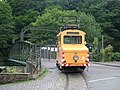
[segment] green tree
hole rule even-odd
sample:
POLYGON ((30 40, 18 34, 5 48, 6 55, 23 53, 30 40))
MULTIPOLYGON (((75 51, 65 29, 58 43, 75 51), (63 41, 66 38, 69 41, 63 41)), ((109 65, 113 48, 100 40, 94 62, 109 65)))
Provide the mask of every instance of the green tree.
MULTIPOLYGON (((61 16, 77 16, 80 20, 80 22, 78 22, 80 25, 81 30, 85 31, 87 34, 87 39, 85 39, 89 42, 92 42, 94 37, 96 37, 100 38, 101 34, 101 27, 100 29, 98 22, 97 24, 93 16, 88 14, 86 14, 83 12, 77 12, 74 10, 62 10, 62 8, 60 7, 56 7, 58 8, 51 6, 53 7, 50 7, 46 9, 45 10, 44 14, 43 14, 40 16, 38 18, 35 23, 32 24, 35 26, 40 26, 47 27, 48 31, 50 29, 55 29, 55 31, 59 32, 59 28, 64 24, 62 22, 61 24, 60 17, 61 16)), ((38 31, 40 33, 36 33, 39 34, 35 36, 39 37, 39 40, 42 40, 48 37, 49 35, 49 38, 47 39, 54 38, 56 37, 55 33, 54 35, 52 35, 53 33, 50 34, 50 32, 47 32, 43 34, 42 34, 41 30, 40 32, 38 31), (44 38, 42 38, 42 35, 44 35, 44 38)), ((43 31, 44 33, 44 30, 43 31)))
POLYGON ((31 9, 35 11, 37 11, 41 13, 42 13, 45 7, 44 2, 44 0, 7 0, 10 5, 11 6, 13 10, 13 14, 14 16, 18 16, 26 14, 27 11, 31 9))
POLYGON ((45 7, 43 6, 45 6, 43 2, 45 1, 43 0, 38 1, 40 0, 7 0, 8 4, 9 3, 13 10, 12 11, 13 17, 14 15, 15 26, 16 30, 15 28, 15 34, 20 34, 21 30, 26 26, 30 24, 32 22, 34 22, 39 14, 43 14, 42 13, 45 7))
POLYGON ((93 42, 92 53, 92 58, 95 59, 97 60, 95 61, 99 61, 99 49, 98 44, 99 46, 99 41, 97 37, 95 37, 93 42))
POLYGON ((110 45, 109 45, 104 49, 105 53, 105 61, 111 61, 112 57, 112 55, 113 47, 110 45))
POLYGON ((8 52, 8 49, 12 42, 12 40, 14 32, 13 33, 14 28, 13 23, 14 25, 13 19, 11 6, 10 8, 9 4, 4 1, 0 1, 0 53, 3 53, 1 54, 2 56, 0 57, 5 57, 7 52, 8 52))
POLYGON ((15 29, 16 27, 15 32, 15 34, 20 34, 21 30, 26 26, 30 24, 31 22, 35 22, 35 21, 37 18, 39 14, 39 12, 31 9, 29 9, 29 11, 28 9, 24 15, 15 16, 14 18, 15 24, 15 29))
MULTIPOLYGON (((120 15, 120 0, 105 0, 107 1, 101 0, 101 2, 97 2, 97 3, 91 5, 90 10, 91 13, 94 17, 95 15, 96 20, 99 22, 102 29, 102 33, 105 34, 105 38, 107 39, 106 42, 108 43, 112 43, 112 44, 116 43, 119 44, 120 42, 119 43, 120 37, 120 26, 119 28, 120 21, 120 17, 119 19, 120 15)), ((119 49, 118 47, 117 51, 119 49)))
POLYGON ((99 24, 98 24, 93 16, 89 14, 85 14, 84 12, 78 12, 80 20, 80 24, 81 30, 85 31, 87 35, 86 36, 87 38, 86 39, 88 43, 91 43, 93 41, 94 37, 97 37, 99 40, 101 37, 101 28, 99 24))
MULTIPOLYGON (((61 6, 64 10, 74 10, 84 12, 88 12, 89 10, 89 8, 92 3, 95 3, 96 0, 45 0, 46 6, 52 6, 57 5, 61 6)), ((99 0, 97 0, 97 1, 98 1, 99 0)))

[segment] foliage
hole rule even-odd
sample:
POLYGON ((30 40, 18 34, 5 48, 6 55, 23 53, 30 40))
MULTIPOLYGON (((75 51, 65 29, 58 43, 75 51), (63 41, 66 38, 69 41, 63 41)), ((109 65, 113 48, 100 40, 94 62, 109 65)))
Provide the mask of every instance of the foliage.
POLYGON ((112 61, 112 52, 113 54, 112 50, 113 52, 113 47, 110 45, 109 45, 104 49, 104 53, 101 54, 104 54, 104 58, 105 60, 103 61, 110 61, 108 62, 112 61))
POLYGON ((96 38, 95 36, 93 43, 92 50, 91 54, 92 52, 92 58, 99 60, 98 59, 99 50, 98 52, 99 49, 98 45, 99 43, 97 36, 96 38))
POLYGON ((99 25, 96 21, 94 17, 92 15, 83 13, 84 12, 78 12, 80 20, 80 24, 81 30, 85 31, 87 35, 86 34, 87 39, 86 37, 87 42, 89 42, 89 43, 93 41, 94 37, 100 38, 101 36, 101 29, 99 25))
POLYGON ((84 12, 89 12, 89 8, 92 3, 95 3, 96 0, 45 0, 46 6, 52 6, 50 5, 55 6, 57 5, 60 6, 65 10, 74 10, 84 12))
POLYGON ((4 1, 0 1, 0 52, 4 55, 2 56, 7 56, 5 55, 7 51, 9 46, 11 45, 14 32, 13 30, 14 28, 13 23, 14 25, 13 21, 12 10, 8 3, 7 3, 4 1))
POLYGON ((15 28, 16 26, 15 32, 16 34, 20 34, 21 30, 26 26, 30 24, 32 22, 34 22, 39 14, 40 13, 31 9, 29 9, 29 11, 28 9, 24 15, 22 15, 14 17, 15 23, 15 28))
POLYGON ((15 67, 7 67, 7 73, 17 73, 17 72, 15 67))
POLYGON ((72 3, 74 2, 71 0, 45 0, 46 5, 50 7, 52 4, 52 6, 56 6, 56 5, 60 6, 65 10, 72 10, 76 7, 75 6, 74 7, 72 3))
POLYGON ((97 55, 96 51, 98 50, 98 42, 99 42, 97 37, 95 37, 93 42, 93 46, 92 51, 95 55, 96 52, 97 55))
POLYGON ((120 53, 118 52, 114 53, 113 52, 112 59, 114 61, 120 61, 120 53))
POLYGON ((42 0, 41 1, 35 0, 8 0, 9 3, 13 10, 12 11, 13 16, 14 14, 15 27, 15 31, 14 29, 15 33, 15 34, 17 37, 17 39, 22 29, 28 25, 32 22, 34 22, 39 14, 40 14, 41 11, 42 13, 42 6, 43 8, 42 4, 42 0))
MULTIPOLYGON (((105 40, 104 38, 105 45, 106 47, 109 43, 110 44, 114 47, 114 52, 116 51, 120 51, 119 47, 120 43, 120 26, 119 28, 120 22, 120 0, 1 0, 0 3, 0 56, 5 56, 8 51, 9 46, 12 44, 12 38, 19 38, 19 35, 22 29, 26 27, 32 23, 34 26, 38 27, 46 27, 44 28, 37 28, 32 30, 29 34, 27 38, 29 40, 35 43, 41 44, 45 44, 47 43, 52 44, 56 42, 56 36, 59 31, 59 27, 61 27, 64 23, 61 23, 60 16, 76 16, 79 18, 80 22, 78 22, 80 25, 81 30, 85 31, 87 33, 86 37, 87 43, 91 43, 91 42, 95 41, 93 44, 97 43, 94 39, 96 36, 99 40, 100 43, 101 39, 101 31, 104 36, 105 40)), ((70 23, 71 22, 67 22, 65 23, 70 23)), ((105 48, 103 51, 105 52, 105 48)))
POLYGON ((98 39, 99 38, 95 37, 93 43, 93 45, 98 45, 98 39))
MULTIPOLYGON (((95 36, 99 38, 100 38, 101 34, 101 30, 98 23, 97 23, 92 15, 86 14, 83 12, 77 12, 74 10, 69 11, 67 10, 62 10, 62 8, 60 7, 48 7, 50 8, 46 8, 44 14, 41 15, 43 16, 39 16, 35 23, 32 24, 35 26, 40 26, 47 27, 48 29, 52 28, 56 31, 59 32, 59 27, 63 26, 64 23, 61 22, 60 17, 61 16, 66 16, 68 17, 72 15, 73 16, 77 16, 80 20, 81 21, 77 24, 80 24, 81 29, 87 33, 87 38, 86 40, 90 42, 91 41, 92 41, 95 36)), ((50 34, 49 32, 43 35, 45 36, 43 37, 48 37, 48 35, 46 34, 50 34)), ((38 33, 40 34, 36 33, 39 35, 41 35, 41 32, 38 33)), ((54 36, 55 37, 57 36, 51 35, 52 38, 54 36)), ((42 40, 44 39, 39 39, 42 40)))
POLYGON ((120 32, 120 26, 119 28, 120 20, 120 0, 105 0, 107 1, 101 0, 101 2, 93 4, 90 6, 90 12, 94 17, 95 15, 96 20, 99 22, 102 29, 102 33, 107 36, 104 37, 108 40, 105 41, 108 43, 112 43, 112 44, 117 42, 118 43, 120 39, 120 34, 119 36, 120 32))
POLYGON ((7 0, 11 7, 12 7, 13 11, 13 15, 16 16, 25 15, 27 11, 31 9, 35 11, 42 12, 44 10, 44 6, 45 6, 43 2, 45 1, 43 0, 7 0))
POLYGON ((105 49, 105 53, 107 54, 112 53, 113 49, 114 48, 110 45, 108 45, 105 49))

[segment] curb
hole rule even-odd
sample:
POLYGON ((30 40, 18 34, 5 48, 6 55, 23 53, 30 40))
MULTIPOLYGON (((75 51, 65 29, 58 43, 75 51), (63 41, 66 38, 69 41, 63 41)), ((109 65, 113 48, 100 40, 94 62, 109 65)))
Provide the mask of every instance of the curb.
POLYGON ((41 72, 40 72, 37 74, 35 74, 31 77, 30 78, 31 80, 35 80, 41 75, 42 75, 45 70, 45 68, 42 68, 41 72))
POLYGON ((120 67, 120 65, 109 64, 103 63, 99 63, 95 62, 92 64, 97 64, 102 65, 115 67, 120 67))

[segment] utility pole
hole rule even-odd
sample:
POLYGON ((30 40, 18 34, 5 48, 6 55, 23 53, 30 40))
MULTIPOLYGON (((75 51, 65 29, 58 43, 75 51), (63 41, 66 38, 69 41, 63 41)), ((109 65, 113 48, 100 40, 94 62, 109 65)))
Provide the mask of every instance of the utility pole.
POLYGON ((104 36, 102 34, 102 62, 104 62, 104 36))

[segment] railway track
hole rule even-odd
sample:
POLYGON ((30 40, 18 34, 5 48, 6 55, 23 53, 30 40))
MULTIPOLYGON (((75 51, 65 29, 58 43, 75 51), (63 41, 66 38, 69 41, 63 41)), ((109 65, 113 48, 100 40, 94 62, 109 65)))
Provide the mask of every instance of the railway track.
POLYGON ((90 90, 89 86, 86 79, 85 78, 83 74, 79 73, 74 73, 68 72, 70 73, 65 73, 66 77, 66 82, 65 89, 63 90, 90 90))
POLYGON ((87 86, 87 90, 92 90, 92 88, 90 84, 88 79, 86 78, 86 74, 85 73, 81 73, 81 75, 84 79, 87 86))
MULTIPOLYGON (((51 74, 54 73, 53 81, 55 77, 56 74, 56 79, 59 79, 57 80, 58 84, 61 83, 61 85, 59 86, 63 86, 62 87, 56 86, 60 88, 56 90, 90 90, 89 87, 89 86, 85 77, 84 78, 84 73, 80 73, 83 71, 81 70, 66 70, 62 72, 58 70, 58 69, 55 65, 54 67, 54 63, 50 62, 47 63, 49 64, 45 67, 47 68, 50 73, 51 71, 51 74)), ((54 84, 53 82, 53 86, 54 88, 54 84)))
POLYGON ((69 81, 68 74, 65 74, 66 78, 65 90, 68 90, 69 81))

